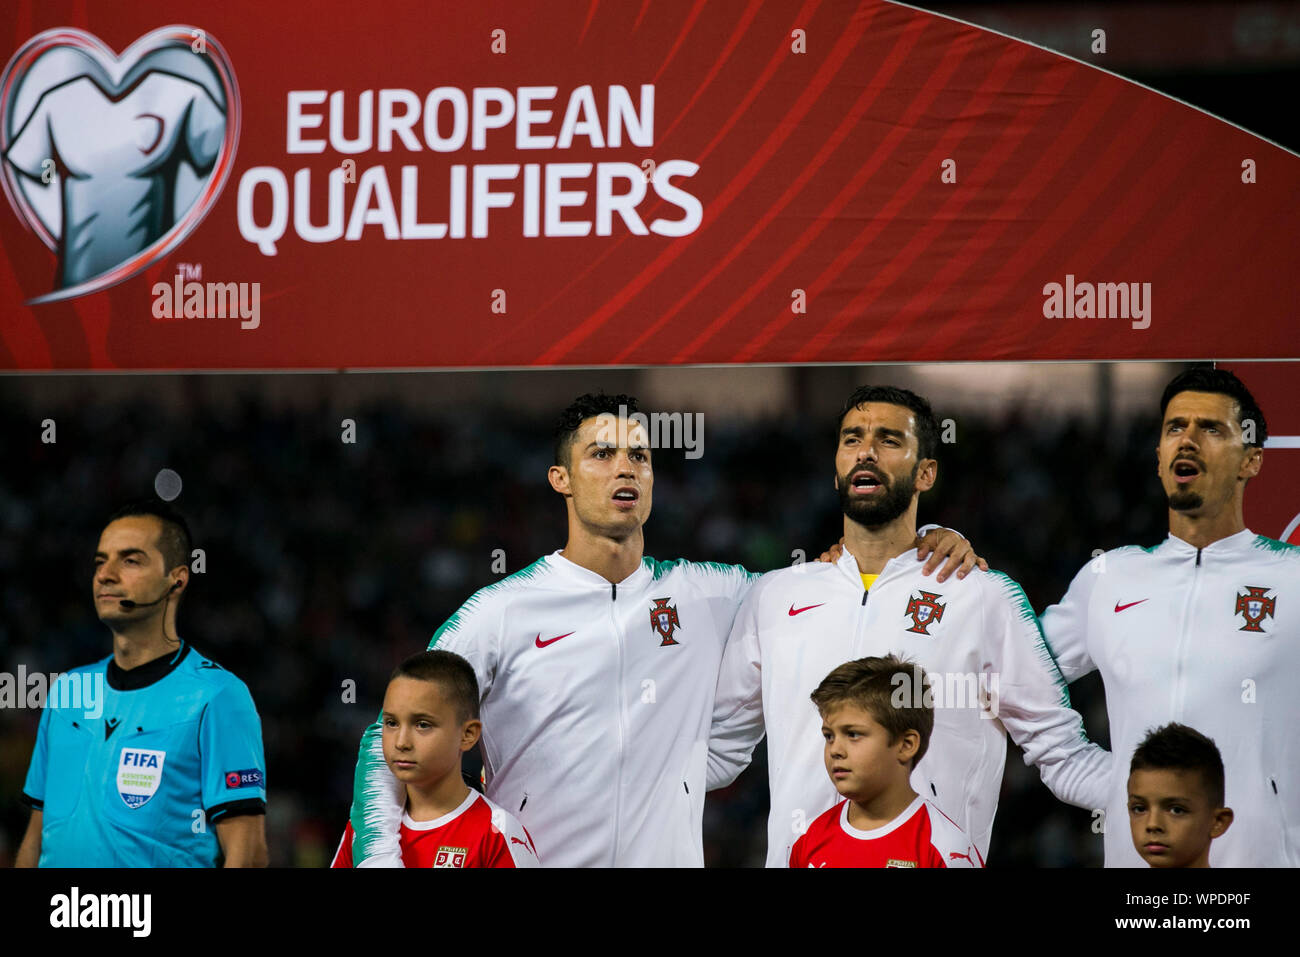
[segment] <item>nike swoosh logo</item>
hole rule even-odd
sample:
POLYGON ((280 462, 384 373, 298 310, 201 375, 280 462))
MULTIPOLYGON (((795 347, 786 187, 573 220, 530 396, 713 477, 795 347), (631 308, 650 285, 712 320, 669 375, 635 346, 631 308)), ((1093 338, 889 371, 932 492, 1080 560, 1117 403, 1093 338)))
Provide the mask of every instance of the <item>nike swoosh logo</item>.
POLYGON ((1136 605, 1137 605, 1142 603, 1150 599, 1143 599, 1141 600, 1125 604, 1116 603, 1114 610, 1117 613, 1121 612, 1136 605))
POLYGON ((817 607, 821 607, 824 603, 815 604, 796 609, 792 604, 789 610, 788 615, 792 617, 817 607))
POLYGON ((543 641, 540 638, 540 632, 535 639, 536 648, 542 648, 557 641, 575 633, 568 633, 543 641))

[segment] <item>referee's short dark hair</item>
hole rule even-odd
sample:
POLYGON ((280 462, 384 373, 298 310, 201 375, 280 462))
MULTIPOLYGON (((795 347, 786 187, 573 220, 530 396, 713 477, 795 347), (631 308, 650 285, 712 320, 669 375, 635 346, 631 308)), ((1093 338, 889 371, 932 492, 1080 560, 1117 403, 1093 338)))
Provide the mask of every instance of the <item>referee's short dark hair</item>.
POLYGON ((1220 753, 1213 740, 1192 728, 1178 723, 1171 723, 1150 732, 1136 749, 1130 764, 1130 774, 1139 770, 1164 770, 1196 772, 1200 775, 1212 806, 1218 809, 1225 806, 1225 773, 1220 753))
POLYGON ((438 683, 456 711, 458 721, 479 720, 479 691, 475 672, 467 660, 457 654, 443 650, 432 649, 413 655, 401 663, 391 675, 390 681, 403 677, 438 683))
POLYGON ((173 506, 158 499, 144 499, 126 504, 113 513, 104 524, 104 528, 116 520, 131 517, 150 516, 159 520, 161 529, 158 539, 158 546, 168 571, 182 565, 188 566, 192 549, 192 538, 189 526, 182 514, 173 506))

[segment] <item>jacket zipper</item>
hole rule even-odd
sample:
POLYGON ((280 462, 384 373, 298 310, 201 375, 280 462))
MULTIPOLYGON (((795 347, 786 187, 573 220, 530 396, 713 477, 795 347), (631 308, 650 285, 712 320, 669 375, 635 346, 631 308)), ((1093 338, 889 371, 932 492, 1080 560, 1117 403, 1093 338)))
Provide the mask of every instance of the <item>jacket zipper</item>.
POLYGON ((867 609, 869 594, 869 589, 864 588, 860 605, 854 639, 855 657, 860 658, 863 656, 862 639, 865 632, 865 628, 867 616, 867 609))
MULTIPOLYGON (((861 639, 865 631, 866 619, 866 610, 871 589, 864 587, 859 611, 857 631, 855 637, 855 649, 859 658, 863 656, 862 652, 861 639)), ((873 584, 878 584, 885 573, 885 568, 882 568, 873 584)), ((937 791, 932 780, 929 786, 933 795, 937 798, 937 791)))
POLYGON ((1197 549, 1192 582, 1180 629, 1173 694, 1172 710, 1173 720, 1181 722, 1183 718, 1184 690, 1184 665, 1190 630, 1189 626, 1194 608, 1202 560, 1202 549, 1197 549))
POLYGON ((1288 838, 1290 834, 1288 817, 1286 811, 1286 802, 1281 796, 1278 788, 1276 776, 1269 774, 1269 783, 1277 808, 1277 814, 1280 821, 1282 834, 1282 855, 1287 867, 1297 867, 1297 862, 1293 859, 1291 843, 1288 838))
MULTIPOLYGON (((858 617, 854 643, 857 658, 863 657, 862 638, 866 629, 867 611, 870 589, 863 587, 862 595, 858 617)), ((878 585, 888 570, 889 563, 887 560, 872 585, 878 585)), ((860 586, 863 585, 859 568, 858 574, 853 577, 860 586)))
POLYGON ((617 598, 617 585, 611 582, 611 597, 610 614, 616 641, 618 666, 616 678, 618 690, 618 755, 616 767, 614 828, 614 838, 612 848, 611 866, 617 866, 619 850, 619 825, 621 817, 621 774, 625 754, 624 699, 623 662, 623 636, 618 622, 616 606, 617 598))

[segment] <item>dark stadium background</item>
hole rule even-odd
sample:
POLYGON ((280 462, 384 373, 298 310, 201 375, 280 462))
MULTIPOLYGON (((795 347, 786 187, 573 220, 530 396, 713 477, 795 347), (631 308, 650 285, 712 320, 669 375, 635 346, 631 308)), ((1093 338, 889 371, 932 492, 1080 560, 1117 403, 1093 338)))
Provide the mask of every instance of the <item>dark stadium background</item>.
MULTIPOLYGON (((1058 598, 1094 549, 1157 541, 1164 536, 1164 508, 1153 466, 1158 390, 1181 366, 1035 365, 993 366, 382 374, 12 377, 0 380, 0 439, 8 459, 0 485, 0 670, 61 671, 105 656, 112 648, 90 600, 91 556, 105 517, 123 501, 150 494, 159 469, 173 468, 185 483, 177 504, 188 516, 207 561, 180 610, 180 634, 247 682, 263 719, 269 793, 268 831, 273 865, 321 866, 332 852, 347 817, 358 736, 377 713, 387 675, 477 588, 493 582, 493 549, 503 548, 510 573, 564 543, 564 504, 545 484, 554 414, 576 394, 594 389, 640 393, 650 409, 704 413, 703 457, 689 462, 680 451, 659 450, 647 554, 740 563, 759 571, 789 564, 796 548, 814 557, 841 534, 832 478, 834 413, 855 384, 903 383, 930 395, 941 418, 953 418, 958 441, 942 448, 938 486, 922 500, 922 519, 957 527, 997 566, 1021 582, 1038 611, 1058 598), (341 443, 342 419, 355 419, 357 444, 341 443), (45 418, 56 422, 57 444, 39 442, 45 418), (342 702, 343 682, 356 682, 356 704, 342 702)), ((1011 747, 989 861, 992 866, 1098 865, 1101 842, 1089 812, 1059 805, 1011 747)), ((705 817, 706 859, 712 865, 761 864, 768 790, 762 754, 731 788, 710 794, 705 817)), ((27 817, 18 801, 40 713, 0 709, 0 862, 11 862, 27 817)), ((1095 675, 1072 689, 1091 736, 1105 744, 1107 723, 1095 675)), ((573 761, 581 761, 585 742, 574 742, 573 761)))

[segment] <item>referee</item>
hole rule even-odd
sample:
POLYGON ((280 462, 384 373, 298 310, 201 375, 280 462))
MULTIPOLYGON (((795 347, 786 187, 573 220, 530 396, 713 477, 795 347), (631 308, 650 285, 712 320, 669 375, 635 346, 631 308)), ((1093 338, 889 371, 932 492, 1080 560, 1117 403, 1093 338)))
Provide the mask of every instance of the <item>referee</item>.
POLYGON ((18 867, 189 867, 266 865, 264 759, 259 718, 246 685, 176 636, 176 609, 189 581, 190 534, 183 516, 165 503, 154 501, 125 506, 112 516, 100 535, 92 584, 96 613, 113 635, 112 655, 70 673, 72 686, 94 690, 80 696, 52 693, 43 714, 22 797, 33 811, 16 860, 18 867))

